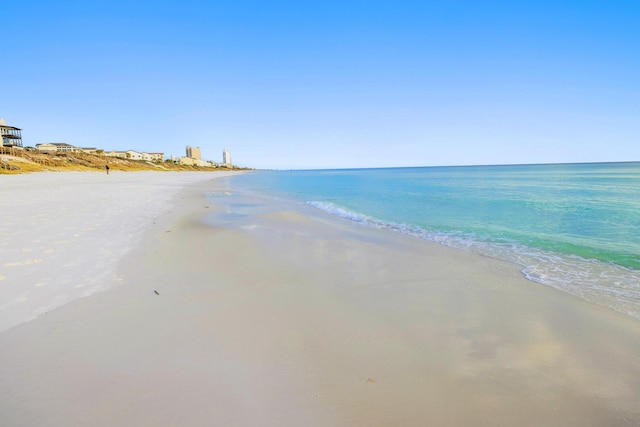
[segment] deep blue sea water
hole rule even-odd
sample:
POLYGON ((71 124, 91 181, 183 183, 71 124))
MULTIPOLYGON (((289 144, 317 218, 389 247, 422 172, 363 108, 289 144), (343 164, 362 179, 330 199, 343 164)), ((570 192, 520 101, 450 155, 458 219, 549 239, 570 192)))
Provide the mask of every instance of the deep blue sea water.
POLYGON ((439 243, 516 263, 528 279, 569 293, 640 319, 640 163, 604 163, 600 164, 575 164, 406 168, 258 172, 230 178, 234 187, 297 200, 329 213, 369 226, 385 228, 439 243))

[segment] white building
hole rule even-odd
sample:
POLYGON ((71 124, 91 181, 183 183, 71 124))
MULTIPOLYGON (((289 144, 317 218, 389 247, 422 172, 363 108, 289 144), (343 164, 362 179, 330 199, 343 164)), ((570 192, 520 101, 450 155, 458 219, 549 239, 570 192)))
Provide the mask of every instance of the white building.
POLYGON ((179 164, 192 166, 207 167, 216 167, 215 163, 208 161, 199 159, 195 159, 190 157, 180 157, 177 161, 179 164))
POLYGON ((122 151, 116 151, 114 150, 110 152, 104 152, 105 156, 112 157, 121 158, 126 159, 126 152, 122 151))
POLYGON ((152 157, 152 161, 161 162, 165 161, 164 160, 164 153, 160 152, 154 152, 150 153, 146 153, 152 157))
POLYGON ((63 152, 67 153, 70 152, 74 152, 78 150, 77 147, 64 143, 45 143, 41 144, 36 144, 36 150, 49 153, 56 153, 63 152))
POLYGON ((164 153, 157 152, 155 153, 138 152, 134 150, 122 151, 117 151, 113 151, 104 153, 106 156, 132 160, 138 160, 149 161, 162 162, 164 159, 164 153))
POLYGON ((223 152, 223 161, 222 163, 227 166, 232 166, 232 162, 230 153, 228 150, 224 149, 223 152))

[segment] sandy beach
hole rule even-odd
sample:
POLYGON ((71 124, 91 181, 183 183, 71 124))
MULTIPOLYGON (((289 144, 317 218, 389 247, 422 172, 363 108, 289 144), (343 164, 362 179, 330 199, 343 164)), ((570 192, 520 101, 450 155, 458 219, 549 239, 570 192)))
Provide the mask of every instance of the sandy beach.
POLYGON ((72 300, 112 287, 122 279, 116 274, 116 267, 124 255, 137 245, 144 230, 153 225, 154 220, 169 208, 169 203, 182 188, 195 182, 204 181, 234 173, 223 171, 209 173, 195 172, 168 173, 148 172, 125 173, 114 171, 109 175, 102 173, 80 172, 50 172, 2 177, 2 197, 0 203, 0 332, 31 319, 72 300))
POLYGON ((517 266, 389 231, 365 227, 324 213, 306 205, 237 192, 218 174, 146 173, 119 174, 59 173, 3 178, 0 261, 0 426, 390 426, 631 426, 640 424, 640 321, 524 279, 517 266))

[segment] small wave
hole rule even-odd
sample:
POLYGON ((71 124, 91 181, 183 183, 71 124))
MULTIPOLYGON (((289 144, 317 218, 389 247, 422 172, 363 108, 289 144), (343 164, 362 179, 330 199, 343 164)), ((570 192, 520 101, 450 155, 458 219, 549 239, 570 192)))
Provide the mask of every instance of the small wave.
POLYGON ((566 292, 595 304, 606 306, 614 310, 640 319, 640 271, 630 269, 613 264, 580 257, 576 255, 564 255, 525 246, 516 242, 492 241, 490 236, 476 236, 453 231, 427 230, 416 226, 385 221, 356 212, 329 202, 312 201, 307 204, 323 211, 364 225, 381 229, 387 229, 423 239, 454 248, 471 251, 482 255, 511 262, 522 267, 523 276, 531 281, 566 292))
POLYGON ((311 201, 306 204, 328 213, 360 223, 366 223, 372 225, 374 225, 376 221, 374 218, 363 215, 338 206, 332 203, 328 202, 321 202, 311 201))

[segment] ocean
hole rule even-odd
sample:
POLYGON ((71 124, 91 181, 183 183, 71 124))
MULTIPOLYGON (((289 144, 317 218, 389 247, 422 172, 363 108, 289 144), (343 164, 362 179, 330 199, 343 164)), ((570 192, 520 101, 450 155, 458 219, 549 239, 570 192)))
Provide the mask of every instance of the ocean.
POLYGON ((533 282, 551 287, 640 319, 640 163, 620 163, 484 166, 321 170, 281 171, 262 171, 228 178, 233 188, 296 201, 365 226, 382 228, 514 263, 520 266, 524 276, 533 282))

